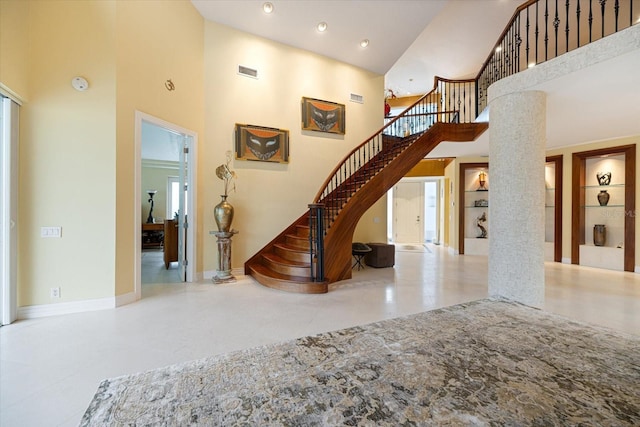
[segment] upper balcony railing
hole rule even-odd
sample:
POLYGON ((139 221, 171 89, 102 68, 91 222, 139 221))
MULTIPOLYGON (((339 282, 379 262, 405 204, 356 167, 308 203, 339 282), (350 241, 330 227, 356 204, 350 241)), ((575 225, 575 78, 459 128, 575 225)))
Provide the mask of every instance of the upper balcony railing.
POLYGON ((498 40, 476 78, 477 96, 477 114, 483 111, 487 104, 487 89, 493 83, 503 78, 524 70, 631 26, 640 23, 640 0, 530 0, 519 7, 498 40))
POLYGON ((377 167, 366 172, 375 174, 398 153, 389 148, 393 141, 385 139, 402 138, 405 144, 410 144, 437 122, 469 123, 474 121, 487 105, 487 89, 494 82, 636 24, 640 23, 640 0, 530 0, 518 7, 475 79, 461 80, 450 80, 436 77, 433 90, 421 98, 396 117, 387 117, 383 128, 347 155, 330 175, 315 198, 313 203, 325 205, 325 224, 328 229, 345 201, 360 185, 355 178, 373 159, 377 167))

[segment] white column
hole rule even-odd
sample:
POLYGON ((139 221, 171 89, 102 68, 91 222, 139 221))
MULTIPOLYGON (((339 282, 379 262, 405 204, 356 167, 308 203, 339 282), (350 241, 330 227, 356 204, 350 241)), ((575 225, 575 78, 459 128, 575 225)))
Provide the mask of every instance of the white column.
POLYGON ((490 182, 488 283, 490 296, 500 296, 536 307, 542 307, 544 303, 544 241, 545 219, 544 174, 546 135, 546 93, 537 91, 526 91, 499 96, 490 102, 490 127, 489 178, 490 182))

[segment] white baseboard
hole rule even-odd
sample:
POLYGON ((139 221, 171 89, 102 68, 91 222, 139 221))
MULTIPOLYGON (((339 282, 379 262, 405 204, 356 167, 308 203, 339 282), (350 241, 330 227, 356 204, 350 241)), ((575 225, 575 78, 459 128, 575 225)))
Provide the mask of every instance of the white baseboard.
POLYGON ((636 273, 640 273, 640 266, 635 266, 634 272, 636 273))
POLYGON ((571 258, 563 258, 562 257, 561 262, 564 264, 571 264, 571 258))
POLYGON ((18 308, 17 318, 22 320, 25 319, 31 319, 59 315, 70 314, 91 311, 111 309, 116 307, 116 299, 113 297, 79 301, 48 304, 26 306, 18 308))
POLYGON ((126 294, 116 296, 115 299, 115 306, 118 307, 132 303, 138 301, 138 299, 135 292, 131 292, 126 294))

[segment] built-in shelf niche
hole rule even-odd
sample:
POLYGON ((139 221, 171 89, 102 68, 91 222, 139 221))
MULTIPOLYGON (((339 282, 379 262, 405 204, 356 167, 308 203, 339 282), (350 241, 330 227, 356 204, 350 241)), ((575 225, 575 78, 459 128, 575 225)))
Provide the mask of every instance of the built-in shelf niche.
POLYGON ((572 180, 572 246, 571 255, 573 264, 618 270, 635 271, 635 190, 636 160, 635 145, 628 145, 575 153, 573 155, 572 180), (594 227, 597 223, 606 226, 606 239, 603 246, 594 245, 594 227), (611 172, 611 178, 607 185, 598 181, 597 172, 611 172), (606 205, 602 205, 597 196, 604 190, 610 195, 606 205))
POLYGON ((490 182, 489 177, 489 163, 461 163, 460 167, 459 184, 459 253, 473 255, 488 255, 488 240, 490 233, 488 226, 490 182), (482 237, 482 229, 478 226, 478 222, 487 232, 487 236, 482 237), (479 218, 484 214, 486 220, 479 222, 479 218), (483 183, 479 182, 483 177, 483 183))
POLYGON ((562 196, 563 155, 547 156, 545 166, 545 260, 558 262, 562 261, 562 196))

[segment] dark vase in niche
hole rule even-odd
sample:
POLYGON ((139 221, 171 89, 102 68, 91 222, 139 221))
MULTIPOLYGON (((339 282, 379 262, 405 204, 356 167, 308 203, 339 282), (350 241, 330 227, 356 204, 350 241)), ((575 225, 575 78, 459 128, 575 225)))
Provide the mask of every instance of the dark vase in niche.
POLYGON ((609 185, 611 181, 612 173, 610 172, 597 172, 596 175, 599 185, 609 185))
POLYGON ((606 237, 606 225, 602 224, 595 224, 594 227, 593 231, 593 235, 594 245, 597 246, 603 246, 605 245, 606 237))
POLYGON ((601 207, 602 206, 607 206, 608 203, 610 198, 610 194, 606 191, 608 190, 601 190, 599 194, 597 196, 598 201, 601 207))

